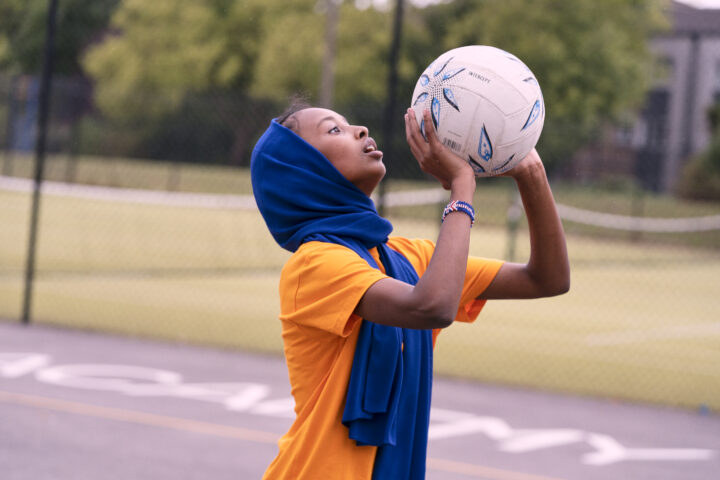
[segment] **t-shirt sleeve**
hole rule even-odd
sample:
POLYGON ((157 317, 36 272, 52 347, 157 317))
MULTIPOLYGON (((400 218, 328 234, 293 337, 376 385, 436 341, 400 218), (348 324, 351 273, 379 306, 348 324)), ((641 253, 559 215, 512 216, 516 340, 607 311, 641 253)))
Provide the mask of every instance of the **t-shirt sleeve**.
POLYGON ((302 245, 293 255, 283 269, 280 280, 281 320, 294 322, 301 325, 320 329, 341 336, 348 336, 360 317, 353 313, 357 305, 369 287, 379 280, 387 277, 384 273, 372 267, 352 250, 340 245, 322 242, 309 242, 302 245))
MULTIPOLYGON (((500 260, 489 259, 471 256, 469 257, 461 299, 455 321, 471 322, 476 319, 486 302, 485 300, 478 300, 477 297, 483 293, 493 280, 504 262, 500 260)), ((419 275, 423 274, 429 264, 435 249, 435 244, 428 240, 411 240, 399 237, 392 237, 389 243, 391 247, 404 254, 416 269, 419 275)))
POLYGON ((494 279, 504 262, 500 260, 489 259, 477 257, 469 257, 468 262, 463 290, 458 311, 455 320, 463 322, 472 322, 476 319, 486 302, 486 300, 476 298, 481 295, 494 279))

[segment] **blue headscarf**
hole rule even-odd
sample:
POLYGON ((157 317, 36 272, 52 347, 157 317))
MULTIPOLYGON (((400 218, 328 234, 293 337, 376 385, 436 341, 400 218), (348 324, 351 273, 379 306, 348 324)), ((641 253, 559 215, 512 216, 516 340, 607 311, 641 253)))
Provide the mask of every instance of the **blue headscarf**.
MULTIPOLYGON (((393 225, 378 215, 372 200, 349 181, 316 149, 289 129, 273 120, 254 148, 251 160, 251 176, 254 195, 260 211, 272 235, 280 246, 292 252, 308 241, 319 241, 343 245, 354 251, 374 268, 379 268, 368 249, 377 247, 381 261, 389 276, 413 285, 418 281, 417 273, 406 257, 385 245, 393 225)), ((432 378, 432 331, 397 328, 362 320, 351 373, 342 422, 348 427, 349 435, 357 444, 378 446, 373 472, 373 479, 424 479, 432 378)))

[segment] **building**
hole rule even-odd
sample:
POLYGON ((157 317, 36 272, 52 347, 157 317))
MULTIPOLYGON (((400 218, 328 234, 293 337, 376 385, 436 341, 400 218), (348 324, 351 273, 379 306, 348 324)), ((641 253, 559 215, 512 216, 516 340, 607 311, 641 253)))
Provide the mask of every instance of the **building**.
POLYGON ((671 190, 688 157, 703 150, 708 146, 711 134, 706 112, 716 102, 720 101, 720 3, 714 9, 698 8, 689 3, 674 1, 672 7, 672 30, 665 35, 652 39, 651 48, 666 66, 667 77, 657 81, 650 92, 641 124, 645 126, 645 144, 640 150, 638 161, 640 169, 638 173, 642 174, 642 167, 653 161, 648 156, 662 159, 661 168, 645 177, 647 185, 661 191, 671 190))
POLYGON ((599 145, 578 154, 573 163, 574 177, 581 179, 597 178, 609 172, 634 175, 644 187, 658 191, 671 191, 689 158, 708 147, 711 135, 707 114, 709 108, 720 99, 720 0, 674 0, 670 7, 671 28, 667 32, 652 39, 650 49, 657 57, 661 73, 654 78, 645 104, 635 125, 626 131, 608 130, 603 134, 599 145))

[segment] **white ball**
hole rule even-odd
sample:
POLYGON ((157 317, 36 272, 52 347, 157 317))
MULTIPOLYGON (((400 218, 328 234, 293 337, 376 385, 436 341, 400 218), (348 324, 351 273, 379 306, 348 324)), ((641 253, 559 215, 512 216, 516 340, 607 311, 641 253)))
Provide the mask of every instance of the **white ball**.
POLYGON ((454 153, 467 160, 478 177, 498 175, 511 169, 525 157, 536 145, 544 125, 545 109, 540 85, 531 70, 515 56, 503 50, 489 46, 466 46, 447 51, 431 63, 419 78, 414 91, 411 103, 422 131, 424 127, 422 112, 428 108, 440 140, 454 153))

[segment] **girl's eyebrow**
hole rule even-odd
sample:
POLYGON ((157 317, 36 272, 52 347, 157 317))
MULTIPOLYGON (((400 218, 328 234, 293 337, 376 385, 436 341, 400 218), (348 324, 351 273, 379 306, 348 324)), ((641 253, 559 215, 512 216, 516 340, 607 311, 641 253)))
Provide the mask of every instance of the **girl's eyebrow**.
MULTIPOLYGON (((338 119, 334 116, 330 115, 325 117, 324 117, 317 123, 316 127, 318 127, 325 121, 329 120, 334 121, 338 119)), ((344 118, 346 117, 340 117, 344 122, 344 123, 349 125, 349 122, 344 118)))

